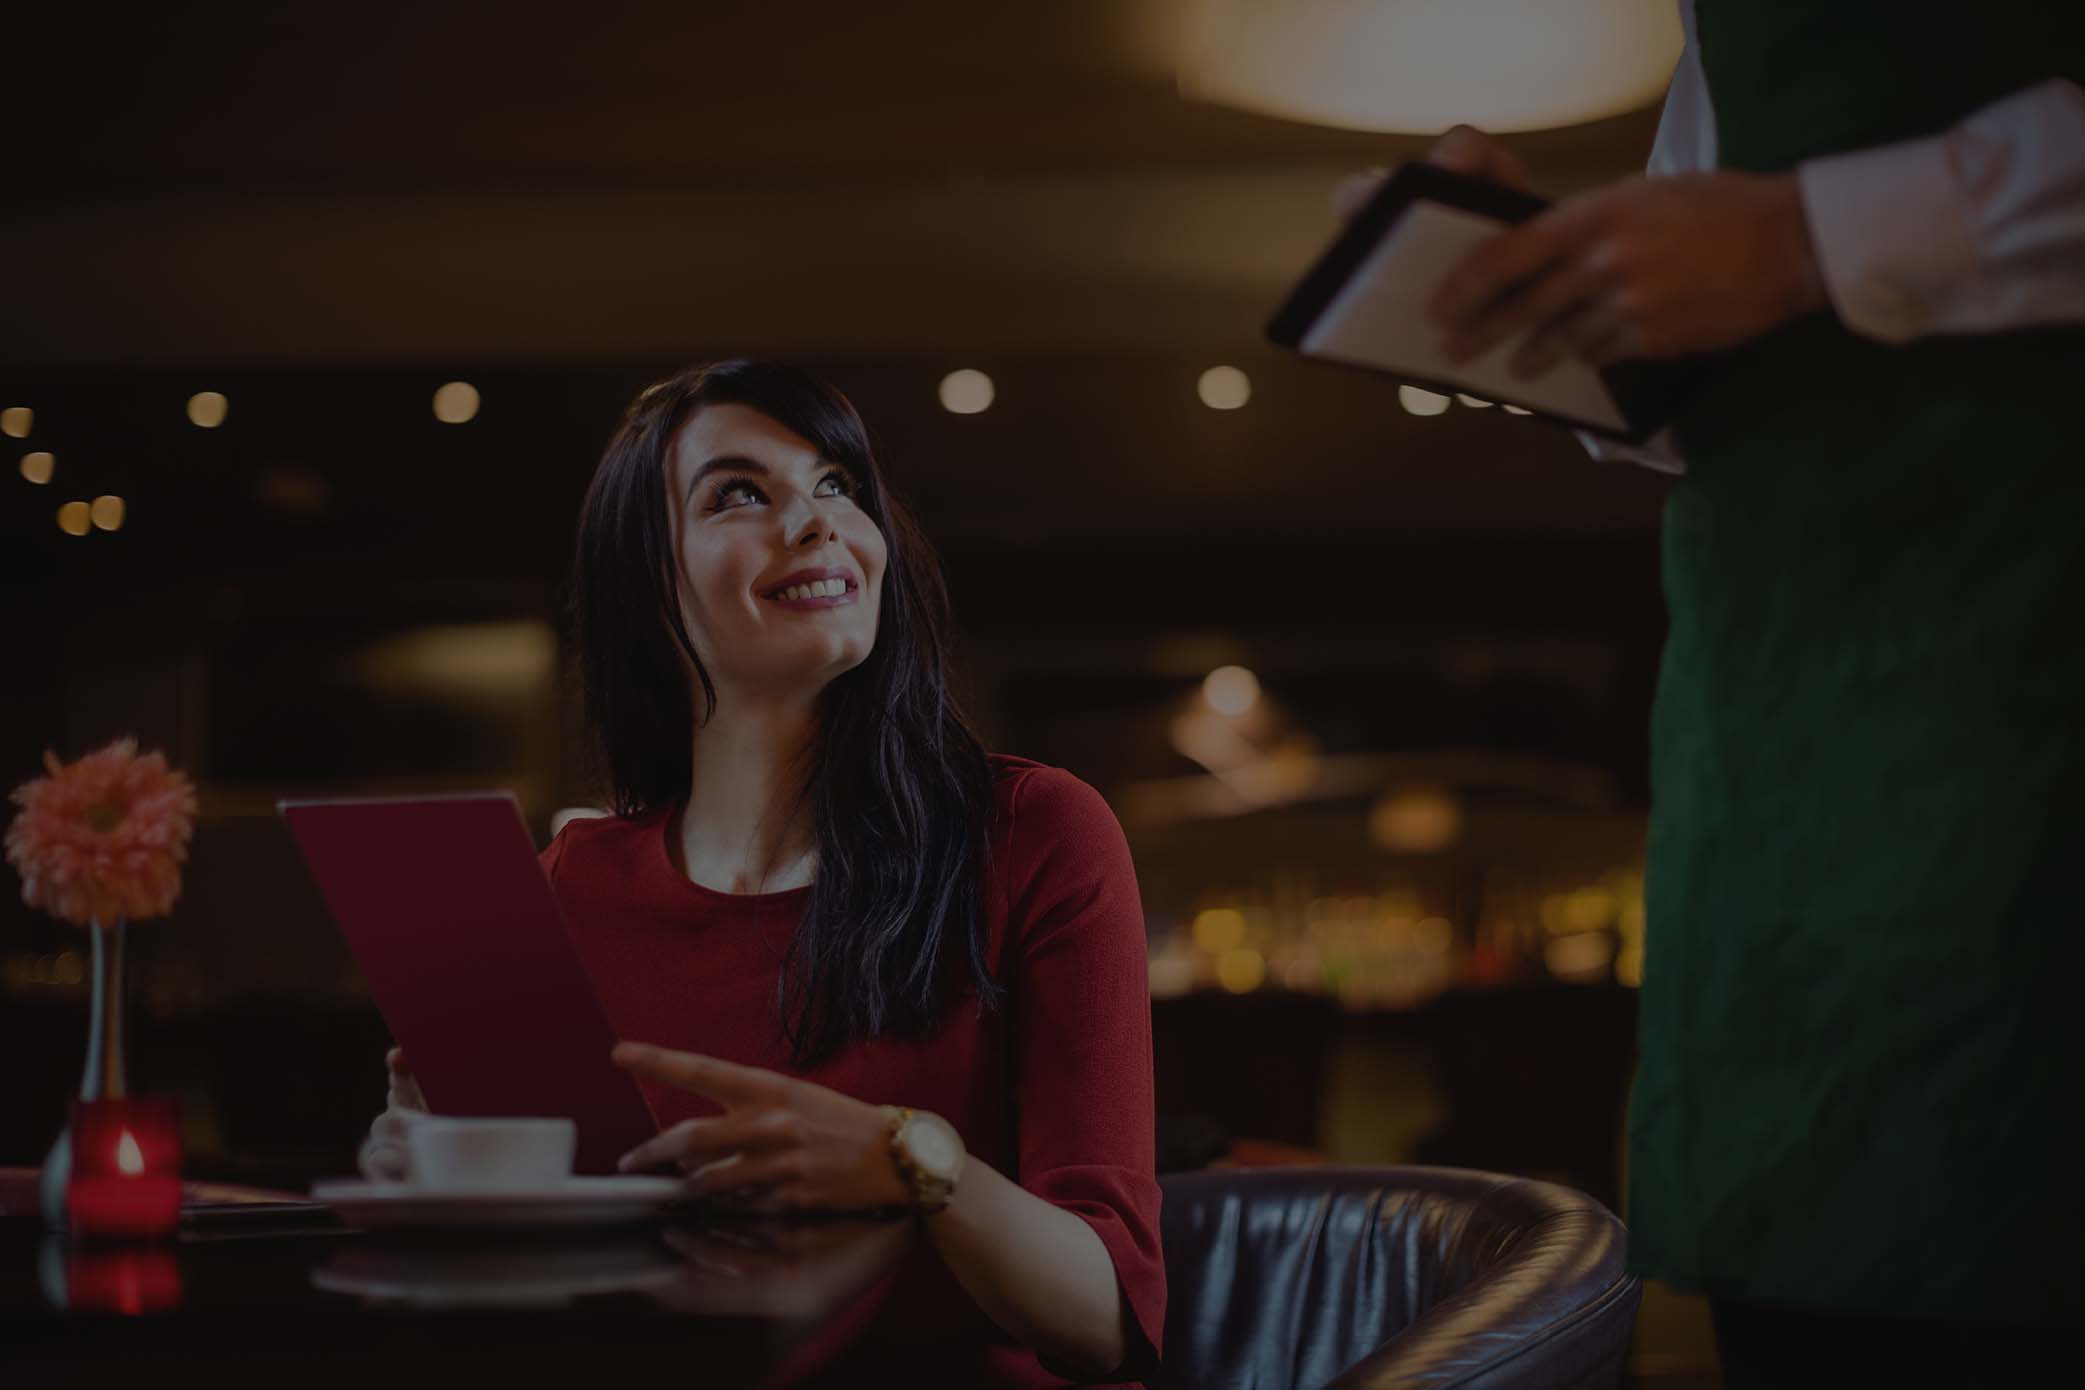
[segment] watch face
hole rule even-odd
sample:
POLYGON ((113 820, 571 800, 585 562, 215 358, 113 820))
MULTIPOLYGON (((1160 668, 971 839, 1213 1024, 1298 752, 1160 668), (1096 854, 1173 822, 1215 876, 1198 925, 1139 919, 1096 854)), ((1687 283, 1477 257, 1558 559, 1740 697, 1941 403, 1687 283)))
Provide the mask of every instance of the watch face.
POLYGON ((953 1174, 961 1151, 960 1140, 947 1125, 922 1119, 916 1119, 907 1125, 903 1136, 906 1148, 915 1164, 933 1176, 945 1178, 953 1174))

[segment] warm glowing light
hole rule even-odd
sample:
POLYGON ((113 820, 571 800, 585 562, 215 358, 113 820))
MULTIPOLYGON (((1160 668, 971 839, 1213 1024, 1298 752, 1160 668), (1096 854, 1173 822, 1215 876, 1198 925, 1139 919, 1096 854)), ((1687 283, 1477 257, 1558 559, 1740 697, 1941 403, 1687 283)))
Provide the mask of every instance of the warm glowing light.
POLYGON ((995 398, 995 389, 991 378, 982 371, 966 368, 950 372, 941 380, 938 390, 940 403, 949 412, 959 414, 974 414, 983 412, 991 406, 995 398))
POLYGON ((1477 397, 1464 393, 1455 393, 1455 400, 1469 408, 1490 408, 1494 403, 1487 399, 1477 397))
POLYGON ((89 504, 84 501, 71 501, 62 505, 57 512, 57 523, 60 529, 70 536, 83 536, 87 534, 91 525, 89 504))
POLYGON ((195 393, 189 399, 186 406, 187 416, 191 423, 200 428, 213 429, 222 425, 228 413, 228 398, 221 393, 213 391, 195 393))
POLYGON ((145 1168, 142 1152, 135 1137, 126 1127, 121 1133, 114 1151, 117 1169, 126 1175, 135 1176, 142 1174, 145 1168))
POLYGON ((1505 412, 1512 415, 1525 416, 1530 415, 1532 412, 1527 409, 1510 404, 1504 404, 1502 407, 1505 412))
POLYGON ((1236 948, 1242 944, 1246 930, 1246 921, 1242 912, 1230 908, 1211 908, 1199 912, 1192 923, 1193 940, 1198 947, 1213 954, 1220 954, 1236 948))
POLYGON ((1667 0, 1485 0, 1401 0, 1395 4, 1342 0, 1198 0, 1179 49, 1179 85, 1186 96, 1265 114, 1353 129, 1432 135, 1459 121, 1492 131, 1545 129, 1591 121, 1643 107, 1663 93, 1685 41, 1676 7, 1667 0))
POLYGON ((1608 976, 1614 953, 1614 941, 1605 932, 1588 932, 1556 937, 1549 942, 1544 950, 1545 963, 1552 974, 1561 979, 1582 983, 1596 982, 1608 976))
POLYGON ((1418 950, 1426 956, 1445 956, 1451 951, 1454 943, 1454 927, 1448 919, 1436 916, 1422 919, 1414 926, 1414 940, 1418 950))
POLYGON ((455 381, 444 384, 434 393, 433 408, 436 418, 443 423, 458 424, 468 422, 477 415, 480 404, 480 395, 475 387, 465 382, 455 381))
POLYGON ((1564 908, 1563 917, 1569 928, 1575 931, 1593 931, 1607 926, 1616 917, 1617 905, 1613 895, 1602 887, 1587 887, 1575 891, 1568 896, 1564 908))
POLYGON ((1379 801, 1370 814, 1368 827, 1372 840, 1387 850, 1409 853, 1436 853, 1454 844, 1462 834, 1464 819, 1461 803, 1451 794, 1439 788, 1416 786, 1397 789, 1379 801))
POLYGON ((1197 388, 1200 401, 1211 409, 1230 410, 1241 408, 1249 401, 1251 391, 1249 379, 1242 370, 1228 365, 1210 367, 1200 375, 1197 388))
POLYGON ((1260 684, 1253 672, 1243 666, 1227 665, 1211 671, 1204 679, 1203 696, 1211 708, 1222 714, 1233 716, 1243 715, 1257 703, 1260 695, 1260 684))
POLYGON ((120 496, 103 495, 94 499, 89 509, 90 519, 93 526, 104 531, 113 532, 121 528, 125 518, 126 510, 124 501, 120 496))
POLYGON ((1398 386, 1398 398, 1403 408, 1410 413, 1421 416, 1432 416, 1444 413, 1452 403, 1449 396, 1407 384, 1398 386))
POLYGON ((1242 947, 1224 952, 1217 961, 1217 975, 1219 983, 1229 992, 1242 994, 1255 990, 1265 981, 1267 971, 1265 959, 1258 950, 1242 947))
POLYGON ((22 477, 34 484, 47 484, 53 476, 55 460, 53 454, 47 451, 34 451, 26 454, 21 458, 19 468, 22 477))
POLYGON ((19 406, 0 409, 0 433, 13 438, 26 438, 30 433, 33 425, 34 413, 32 408, 19 406))

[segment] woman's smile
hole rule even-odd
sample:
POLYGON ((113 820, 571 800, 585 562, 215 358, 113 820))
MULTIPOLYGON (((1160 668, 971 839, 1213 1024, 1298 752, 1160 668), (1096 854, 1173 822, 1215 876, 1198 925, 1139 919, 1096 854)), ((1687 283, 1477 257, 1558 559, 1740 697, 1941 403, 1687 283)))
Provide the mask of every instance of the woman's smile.
POLYGON ((782 582, 763 591, 760 597, 786 609, 812 611, 851 605, 857 601, 860 585, 853 575, 838 569, 802 570, 786 577, 782 582))

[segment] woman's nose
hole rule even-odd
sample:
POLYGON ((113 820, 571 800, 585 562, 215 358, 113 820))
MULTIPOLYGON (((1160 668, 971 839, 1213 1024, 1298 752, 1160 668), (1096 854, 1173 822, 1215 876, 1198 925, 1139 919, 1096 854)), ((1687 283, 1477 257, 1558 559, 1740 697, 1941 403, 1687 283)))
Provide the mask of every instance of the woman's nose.
POLYGON ((823 543, 833 531, 825 519, 814 510, 811 514, 796 521, 793 527, 794 543, 795 548, 811 548, 823 543))

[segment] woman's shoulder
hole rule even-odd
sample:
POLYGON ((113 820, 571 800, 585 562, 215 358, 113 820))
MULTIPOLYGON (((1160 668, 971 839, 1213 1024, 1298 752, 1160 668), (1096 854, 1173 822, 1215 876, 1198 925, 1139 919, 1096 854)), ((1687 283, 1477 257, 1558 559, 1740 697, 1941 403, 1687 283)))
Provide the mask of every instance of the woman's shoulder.
POLYGON ((589 870, 603 863, 623 865, 641 855, 658 823, 670 808, 660 808, 625 816, 609 812, 574 816, 561 825, 539 857, 554 881, 577 865, 585 865, 589 870))
POLYGON ((1112 825, 1114 818, 1102 793, 1069 770, 1015 755, 995 753, 987 755, 994 777, 994 820, 1001 829, 1011 829, 1024 821, 1031 829, 1038 825, 1053 825, 1063 821, 1086 822, 1102 817, 1112 825))
POLYGON ((993 820, 993 837, 1012 864, 1033 864, 1063 850, 1114 852, 1123 845, 1123 832, 1108 802, 1096 788, 1066 769, 1011 755, 993 754, 988 757, 994 773, 995 798, 993 820))

